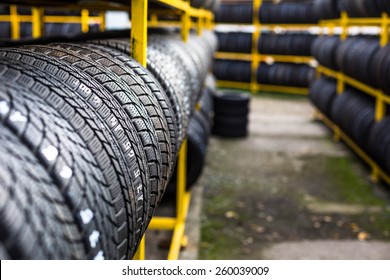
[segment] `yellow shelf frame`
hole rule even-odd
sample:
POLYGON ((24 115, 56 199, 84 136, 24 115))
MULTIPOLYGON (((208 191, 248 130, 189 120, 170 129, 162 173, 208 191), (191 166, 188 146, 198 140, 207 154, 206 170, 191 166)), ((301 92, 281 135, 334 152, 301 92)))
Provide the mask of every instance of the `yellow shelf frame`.
POLYGON ((218 80, 217 82, 217 86, 221 88, 241 89, 251 91, 254 93, 264 92, 285 93, 300 95, 308 95, 309 91, 309 89, 308 88, 300 87, 294 87, 274 85, 262 84, 256 84, 256 88, 253 88, 253 85, 249 82, 242 82, 232 81, 218 80))
MULTIPOLYGON (((176 213, 174 217, 153 217, 149 225, 148 230, 168 230, 173 231, 172 237, 167 259, 170 260, 178 260, 181 248, 187 245, 188 239, 185 234, 186 220, 188 213, 191 198, 191 194, 186 187, 187 153, 188 140, 186 138, 179 149, 177 166, 176 199, 176 213)), ((132 22, 131 37, 131 55, 144 66, 146 67, 146 58, 148 15, 148 0, 132 0, 131 13, 132 22)), ((174 9, 170 14, 175 14, 180 16, 181 36, 184 43, 188 40, 193 18, 197 20, 196 30, 199 35, 203 31, 201 30, 212 27, 214 17, 212 13, 203 9, 193 9, 188 1, 159 0, 154 2, 162 3, 174 9)), ((140 246, 133 259, 136 260, 145 260, 145 237, 143 237, 140 246)), ((158 23, 158 11, 151 11, 151 18, 152 24, 158 23)))
MULTIPOLYGON (((375 119, 377 122, 382 120, 386 115, 386 105, 390 105, 390 96, 386 95, 382 90, 375 88, 353 78, 339 71, 335 71, 320 65, 317 68, 317 72, 320 77, 322 75, 331 77, 337 80, 337 94, 343 94, 346 85, 351 86, 374 98, 375 100, 375 119)), ((390 21, 388 13, 383 13, 380 18, 349 18, 346 12, 342 12, 340 19, 324 20, 320 22, 321 27, 327 27, 330 31, 330 35, 334 35, 334 27, 341 27, 342 31, 340 35, 341 40, 345 40, 348 36, 348 28, 354 26, 376 26, 380 27, 380 44, 382 47, 389 43, 389 35, 390 21)), ((381 179, 390 185, 390 176, 385 173, 374 160, 370 157, 334 123, 321 113, 317 112, 319 119, 333 131, 335 140, 341 139, 359 156, 369 165, 372 171, 371 174, 371 179, 373 182, 377 182, 381 179)))
POLYGON ((319 112, 316 112, 317 119, 321 121, 333 131, 334 135, 334 140, 337 141, 341 140, 345 143, 362 159, 370 166, 371 170, 371 175, 370 177, 373 182, 378 182, 381 178, 385 182, 390 185, 390 176, 385 173, 374 160, 363 151, 352 139, 335 124, 323 114, 319 112))
POLYGON ((318 27, 318 25, 312 24, 264 24, 259 22, 259 10, 263 0, 253 0, 253 22, 250 24, 240 24, 218 23, 217 26, 241 26, 254 27, 254 31, 252 34, 252 49, 250 54, 241 53, 217 52, 213 58, 220 59, 232 60, 251 61, 251 79, 250 83, 237 82, 233 81, 218 81, 217 85, 221 87, 248 90, 254 93, 261 92, 273 92, 293 94, 306 95, 308 94, 308 88, 304 88, 283 86, 259 84, 257 81, 257 75, 258 67, 260 67, 260 62, 277 62, 303 64, 309 64, 315 61, 314 57, 304 56, 278 55, 268 54, 260 54, 258 51, 258 42, 261 36, 261 30, 269 30, 274 31, 278 29, 297 30, 301 30, 313 27, 318 27))
POLYGON ((0 15, 0 22, 9 22, 11 26, 11 38, 15 40, 20 39, 20 23, 27 22, 32 23, 32 37, 37 38, 41 37, 44 31, 44 23, 77 23, 81 24, 81 28, 84 33, 89 32, 89 24, 99 24, 100 31, 105 29, 105 16, 103 12, 99 12, 99 16, 89 16, 89 10, 85 9, 81 10, 81 16, 66 16, 44 15, 44 9, 40 7, 31 7, 31 15, 19 15, 17 9, 17 5, 10 5, 10 15, 0 15))
MULTIPOLYGON (((259 54, 258 53, 257 58, 259 62, 268 62, 268 61, 288 63, 306 64, 310 64, 316 60, 312 57, 308 56, 301 56, 283 55, 263 54, 259 54)), ((219 59, 232 60, 251 61, 256 58, 253 54, 249 53, 242 53, 222 52, 216 52, 214 56, 214 58, 219 59)))
MULTIPOLYGON (((131 56, 146 68, 147 60, 147 40, 148 14, 148 0, 131 0, 128 5, 110 4, 103 2, 98 2, 93 4, 79 5, 67 5, 64 2, 64 7, 82 10, 81 17, 45 16, 44 11, 42 7, 32 7, 32 16, 22 16, 17 14, 17 6, 11 4, 11 11, 9 16, 0 16, 0 21, 10 21, 12 28, 12 38, 16 39, 20 39, 20 31, 19 26, 20 22, 32 22, 33 28, 33 37, 38 37, 42 36, 44 23, 49 22, 65 22, 72 23, 81 21, 83 31, 86 30, 86 25, 92 21, 94 22, 98 21, 102 23, 104 31, 105 25, 104 19, 99 19, 103 13, 98 17, 89 17, 88 9, 105 11, 106 10, 112 10, 131 11, 131 15, 132 25, 130 37, 131 45, 131 56)), ((178 172, 177 179, 177 185, 176 212, 175 217, 153 217, 148 228, 150 230, 173 230, 173 235, 168 255, 169 260, 179 259, 180 249, 187 244, 188 239, 185 235, 185 225, 191 198, 191 194, 186 187, 187 155, 187 139, 185 139, 182 144, 179 150, 177 168, 178 172)), ((209 29, 213 27, 214 15, 209 11, 202 9, 196 9, 190 6, 190 2, 181 0, 152 0, 149 2, 159 3, 164 5, 169 8, 171 13, 175 13, 180 16, 181 37, 183 41, 187 41, 192 27, 196 28, 198 35, 205 29, 209 29), (193 24, 192 20, 196 20, 193 24)), ((133 260, 145 260, 145 237, 143 237, 133 260)), ((151 15, 158 14, 158 11, 152 11, 151 15)), ((155 15, 152 19, 156 21, 155 15)))

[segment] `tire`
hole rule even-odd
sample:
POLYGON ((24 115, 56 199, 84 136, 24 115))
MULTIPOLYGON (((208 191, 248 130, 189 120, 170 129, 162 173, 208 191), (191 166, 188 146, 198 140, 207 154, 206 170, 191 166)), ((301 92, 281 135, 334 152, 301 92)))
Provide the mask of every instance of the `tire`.
POLYGON ((146 157, 147 170, 146 179, 143 183, 147 194, 143 199, 151 199, 147 202, 148 206, 146 211, 148 218, 144 223, 143 232, 148 224, 154 212, 158 198, 158 190, 160 186, 161 172, 161 157, 159 149, 157 137, 152 127, 151 121, 144 107, 137 99, 136 94, 125 83, 121 82, 118 76, 105 67, 96 64, 92 59, 84 57, 72 51, 62 47, 59 45, 54 46, 26 46, 25 48, 35 52, 39 52, 44 53, 53 59, 60 60, 78 69, 87 75, 92 79, 104 87, 117 102, 130 120, 133 126, 129 126, 136 131, 141 141, 142 150, 146 157))
POLYGON ((1 93, 3 106, 7 114, 2 114, 1 123, 12 131, 34 154, 50 175, 51 179, 55 182, 63 196, 77 224, 77 230, 82 233, 82 241, 86 257, 90 259, 113 258, 119 254, 115 244, 116 218, 112 213, 111 196, 108 185, 94 158, 84 142, 62 118, 39 98, 22 88, 11 90, 17 82, 21 82, 24 77, 11 60, 12 65, 6 65, 2 59, 1 64, 1 80, 4 87, 1 93), (82 216, 85 211, 90 214, 87 220, 82 216), (10 75, 16 75, 13 81, 10 75))
POLYGON ((173 109, 170 103, 170 101, 167 95, 159 83, 154 77, 148 70, 144 68, 133 59, 129 56, 124 54, 117 50, 106 46, 89 44, 88 47, 96 49, 118 60, 137 74, 149 89, 154 95, 163 111, 165 121, 166 121, 170 139, 171 147, 171 162, 170 166, 171 168, 168 177, 169 179, 171 177, 176 161, 178 148, 177 147, 177 134, 176 136, 177 126, 176 121, 173 109))
MULTIPOLYGON (((86 253, 82 242, 83 238, 77 226, 71 210, 58 187, 30 149, 23 143, 6 127, 0 124, 0 211, 0 259, 86 259, 86 253)), ((0 97, 3 105, 5 101, 0 97)), ((2 92, 4 87, 0 86, 2 92)))
POLYGON ((70 67, 65 64, 55 61, 43 55, 29 51, 8 49, 0 53, 1 56, 13 57, 12 61, 7 61, 4 57, 1 61, 5 67, 10 68, 10 72, 16 75, 15 79, 20 75, 19 84, 28 91, 45 100, 46 105, 56 110, 72 127, 80 136, 83 143, 86 143, 93 154, 99 168, 103 173, 105 179, 108 183, 107 192, 114 197, 108 200, 116 208, 111 211, 116 216, 109 219, 118 224, 109 227, 117 230, 116 237, 112 239, 117 241, 117 254, 107 256, 107 258, 128 259, 134 252, 137 242, 142 237, 142 223, 146 220, 147 198, 143 198, 148 194, 145 190, 137 190, 137 186, 142 185, 146 177, 145 172, 146 166, 140 155, 141 147, 140 140, 134 132, 129 130, 130 124, 120 106, 110 98, 104 88, 90 80, 88 76, 81 74, 77 74, 77 69, 70 67), (130 238, 128 242, 123 242, 122 237, 130 238), (129 225, 123 227, 125 220, 129 225), (26 67, 30 63, 35 67, 26 67), (140 173, 139 177, 131 176, 140 173), (23 64, 17 62, 23 60, 23 64), (127 144, 130 143, 130 150, 127 144))
POLYGON ((212 133, 219 136, 232 138, 241 137, 246 137, 248 134, 247 128, 248 126, 248 117, 250 97, 249 94, 247 94, 236 92, 221 92, 216 94, 215 94, 213 99, 214 105, 214 113, 213 126, 212 133))
POLYGON ((313 83, 310 88, 309 93, 309 98, 314 105, 324 114, 329 117, 330 115, 331 109, 333 105, 334 99, 337 95, 337 85, 336 80, 328 78, 320 78, 313 83))
MULTIPOLYGON (((165 71, 164 63, 155 52, 148 52, 147 63, 147 69, 151 72, 161 85, 164 90, 168 96, 175 115, 177 127, 177 152, 184 138, 183 124, 184 113, 182 110, 181 101, 176 93, 176 88, 172 81, 173 77, 171 75, 171 71, 165 71)), ((130 54, 130 43, 119 39, 114 40, 106 40, 92 41, 92 43, 109 47, 120 51, 126 54, 130 54)))
POLYGON ((160 201, 165 189, 171 170, 171 146, 167 123, 162 110, 156 98, 141 79, 134 72, 119 61, 105 54, 89 45, 81 44, 66 44, 62 43, 60 47, 74 52, 81 56, 92 59, 98 65, 100 65, 115 74, 119 77, 118 81, 121 81, 126 84, 134 92, 137 99, 145 108, 150 119, 157 138, 161 161, 161 182, 157 180, 155 187, 152 191, 152 201, 156 200, 160 201))

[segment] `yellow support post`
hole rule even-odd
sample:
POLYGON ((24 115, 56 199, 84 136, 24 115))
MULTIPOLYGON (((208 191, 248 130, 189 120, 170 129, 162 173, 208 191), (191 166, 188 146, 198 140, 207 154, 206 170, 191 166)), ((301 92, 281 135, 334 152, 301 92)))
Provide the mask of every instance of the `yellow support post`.
POLYGON ((250 87, 252 92, 256 92, 259 90, 259 86, 257 82, 257 74, 258 68, 260 64, 260 55, 258 52, 258 42, 260 38, 261 29, 261 25, 259 21, 259 10, 262 3, 262 0, 254 0, 253 3, 253 24, 255 29, 252 35, 252 51, 251 72, 251 85, 250 87))
POLYGON ((81 10, 81 30, 83 33, 87 33, 89 30, 89 11, 88 9, 85 9, 81 10))
POLYGON ((188 41, 191 25, 191 19, 188 12, 188 9, 187 9, 182 13, 181 18, 181 37, 184 42, 186 42, 188 41))
POLYGON ((348 36, 348 17, 347 12, 343 11, 341 14, 341 19, 340 21, 342 30, 341 37, 340 35, 341 40, 345 40, 348 36))
POLYGON ((143 236, 140 243, 139 247, 133 258, 133 260, 145 260, 145 236, 143 236))
POLYGON ((343 73, 339 72, 338 74, 337 72, 337 94, 341 95, 344 92, 345 88, 345 84, 344 77, 343 73))
POLYGON ((44 26, 43 23, 43 19, 44 9, 41 7, 32 7, 32 37, 34 38, 38 38, 42 36, 44 32, 43 31, 44 26))
POLYGON ((11 34, 11 38, 15 40, 21 39, 20 38, 20 19, 18 14, 17 7, 16 5, 11 5, 10 8, 10 16, 11 34))
POLYGON ((382 47, 388 44, 389 40, 389 17, 387 13, 385 11, 382 15, 381 26, 381 31, 380 44, 382 47))
POLYGON ((131 3, 131 53, 132 57, 145 67, 146 67, 147 59, 146 53, 147 45, 147 20, 148 0, 132 0, 131 3))
POLYGON ((105 16, 106 12, 104 11, 100 11, 99 14, 100 22, 99 26, 99 30, 100 32, 104 32, 106 28, 106 18, 105 16))
POLYGON ((377 96, 376 100, 375 117, 376 121, 380 121, 385 117, 386 113, 386 107, 384 101, 382 97, 384 95, 380 94, 381 95, 377 96))

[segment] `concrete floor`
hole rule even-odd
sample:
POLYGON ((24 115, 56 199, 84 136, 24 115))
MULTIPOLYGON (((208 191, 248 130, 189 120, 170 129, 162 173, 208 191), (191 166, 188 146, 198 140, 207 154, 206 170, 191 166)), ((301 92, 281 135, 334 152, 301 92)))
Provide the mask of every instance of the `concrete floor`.
POLYGON ((213 138, 210 143, 206 167, 200 182, 204 187, 203 197, 201 235, 199 258, 206 259, 390 259, 390 245, 389 186, 370 184, 368 168, 343 144, 332 142, 330 131, 320 123, 313 122, 313 107, 303 98, 276 97, 254 97, 251 104, 250 125, 250 136, 243 140, 233 140, 213 138))
MULTIPOLYGON (((194 190, 190 216, 187 224, 188 246, 182 251, 181 259, 390 259, 390 203, 389 186, 370 184, 368 168, 342 143, 334 143, 329 130, 321 124, 313 121, 313 108, 305 98, 294 98, 277 95, 270 97, 257 97, 252 99, 250 119, 250 135, 247 139, 239 140, 212 138, 209 147, 206 165, 203 174, 194 190)), ((164 259, 167 253, 167 249, 161 249, 169 238, 169 233, 155 231, 148 233, 148 259, 164 259), (153 245, 160 244, 160 249, 153 245)), ((168 213, 173 210, 168 205, 161 207, 160 212, 168 213)))

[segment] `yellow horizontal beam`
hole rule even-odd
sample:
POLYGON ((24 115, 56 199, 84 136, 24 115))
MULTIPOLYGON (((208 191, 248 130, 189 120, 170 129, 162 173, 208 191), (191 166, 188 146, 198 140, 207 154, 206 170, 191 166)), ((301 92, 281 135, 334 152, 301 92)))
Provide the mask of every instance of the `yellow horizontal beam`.
MULTIPOLYGON (((274 92, 291 94, 306 95, 307 95, 309 91, 308 88, 282 86, 276 85, 256 84, 256 91, 259 92, 274 92)), ((230 88, 237 89, 250 90, 251 88, 251 83, 242 82, 230 81, 226 81, 218 80, 217 82, 217 86, 223 88, 230 88)))
POLYGON ((236 60, 240 60, 251 61, 253 57, 252 54, 238 53, 220 52, 218 52, 214 54, 214 58, 219 59, 236 60))
POLYGON ((251 88, 251 84, 250 83, 242 82, 230 81, 226 81, 218 80, 217 82, 217 86, 219 87, 226 88, 243 89, 248 90, 251 88))
POLYGON ((275 92, 282 93, 292 94, 303 95, 308 95, 309 91, 309 89, 308 88, 294 87, 285 86, 273 85, 258 84, 257 91, 275 92))
MULTIPOLYGON (((80 23, 82 18, 79 16, 43 16, 43 19, 42 19, 44 23, 80 23)), ((19 15, 19 22, 32 22, 32 16, 30 15, 19 15)), ((10 22, 12 18, 8 15, 0 15, 0 22, 10 22)), ((89 22, 92 23, 101 23, 102 21, 100 17, 89 17, 89 22)))
POLYGON ((152 2, 163 4, 169 7, 177 9, 182 11, 186 11, 188 10, 190 6, 189 3, 181 0, 153 0, 152 2))
POLYGON ((155 230, 173 230, 175 227, 176 223, 176 219, 172 217, 153 217, 148 227, 148 229, 155 230))
POLYGON ((337 79, 339 76, 338 72, 333 70, 320 65, 317 66, 317 71, 320 73, 333 78, 337 79))
POLYGON ((374 170, 377 170, 380 178, 390 185, 390 176, 383 171, 374 160, 363 151, 354 141, 335 124, 325 116, 323 114, 319 114, 319 116, 320 120, 332 130, 336 133, 337 133, 340 138, 341 139, 360 157, 374 170))
POLYGON ((264 54, 260 55, 260 61, 266 61, 270 59, 274 60, 276 62, 297 63, 310 63, 314 61, 314 59, 313 57, 305 56, 301 56, 285 55, 281 55, 264 54))
POLYGON ((390 97, 384 95, 382 91, 378 89, 374 88, 359 81, 344 74, 343 73, 332 70, 323 66, 318 66, 317 69, 318 72, 323 74, 334 78, 338 78, 345 82, 347 84, 376 98, 380 98, 379 97, 383 98, 384 102, 390 104, 390 97))

